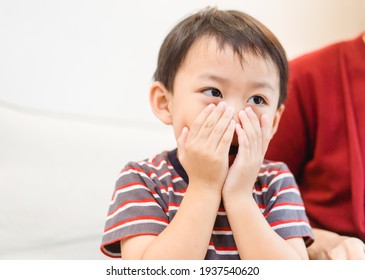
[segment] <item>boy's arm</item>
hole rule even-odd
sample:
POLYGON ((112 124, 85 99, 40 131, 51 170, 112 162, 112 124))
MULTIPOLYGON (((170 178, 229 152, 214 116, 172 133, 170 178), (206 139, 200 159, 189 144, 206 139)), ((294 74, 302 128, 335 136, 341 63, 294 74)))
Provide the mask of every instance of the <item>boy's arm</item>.
POLYGON ((184 128, 178 142, 178 153, 179 159, 189 177, 189 185, 178 211, 169 225, 157 236, 144 236, 132 237, 121 242, 122 255, 124 259, 203 259, 206 254, 220 203, 222 188, 228 172, 228 152, 234 133, 233 112, 232 108, 227 109, 227 105, 223 104, 216 106, 212 105, 207 107, 197 118, 190 129, 184 128))
POLYGON ((157 236, 153 236, 149 235, 132 237, 121 241, 121 249, 123 259, 204 259, 206 254, 221 198, 220 193, 201 190, 190 183, 179 209, 170 224, 157 236))
POLYGON ((330 231, 319 229, 312 228, 316 241, 308 248, 308 252, 310 259, 324 259, 322 260, 330 259, 337 260, 346 259, 352 260, 359 259, 365 259, 365 245, 360 239, 352 237, 338 235, 338 234, 330 231))
POLYGON ((304 242, 302 238, 294 238, 286 240, 282 239, 270 226, 260 211, 256 203, 252 197, 241 196, 229 197, 227 196, 224 201, 225 207, 232 230, 241 259, 308 259, 304 242))
POLYGON ((223 201, 241 259, 308 259, 304 242, 302 238, 293 238, 286 241, 279 236, 270 226, 262 214, 257 204, 252 197, 252 187, 255 182, 271 136, 270 131, 270 126, 265 115, 261 116, 261 124, 250 108, 240 112, 239 116, 242 127, 237 124, 236 128, 239 144, 239 150, 235 160, 230 169, 223 190, 223 201))

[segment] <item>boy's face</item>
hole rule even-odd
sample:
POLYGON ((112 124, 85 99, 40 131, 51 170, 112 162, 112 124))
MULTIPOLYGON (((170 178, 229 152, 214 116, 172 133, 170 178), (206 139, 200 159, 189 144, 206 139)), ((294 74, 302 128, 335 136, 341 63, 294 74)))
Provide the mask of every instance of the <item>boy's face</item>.
MULTIPOLYGON (((204 108, 211 103, 217 104, 222 101, 226 101, 227 105, 233 107, 235 113, 234 120, 239 123, 238 115, 239 111, 250 105, 259 119, 263 113, 267 114, 272 125, 272 136, 275 132, 279 121, 283 106, 277 110, 277 106, 279 97, 279 77, 277 69, 272 62, 250 54, 245 55, 243 61, 238 57, 228 45, 221 50, 214 39, 202 38, 193 45, 189 51, 186 58, 177 73, 174 82, 174 91, 170 95, 168 107, 176 139, 180 136, 182 130, 185 126, 190 128, 195 119, 204 108)), ((237 145, 237 137, 234 137, 232 145, 237 145)))

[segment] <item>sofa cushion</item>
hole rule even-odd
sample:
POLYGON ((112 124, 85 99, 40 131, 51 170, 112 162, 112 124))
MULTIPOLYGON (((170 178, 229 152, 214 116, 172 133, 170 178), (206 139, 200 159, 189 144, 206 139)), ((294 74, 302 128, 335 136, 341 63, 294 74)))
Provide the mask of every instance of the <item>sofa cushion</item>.
POLYGON ((100 253, 99 248, 110 197, 113 191, 115 181, 120 170, 129 160, 140 160, 167 149, 176 147, 170 128, 164 126, 92 119, 27 110, 6 104, 0 104, 0 233, 0 259, 99 259, 106 258, 100 253))

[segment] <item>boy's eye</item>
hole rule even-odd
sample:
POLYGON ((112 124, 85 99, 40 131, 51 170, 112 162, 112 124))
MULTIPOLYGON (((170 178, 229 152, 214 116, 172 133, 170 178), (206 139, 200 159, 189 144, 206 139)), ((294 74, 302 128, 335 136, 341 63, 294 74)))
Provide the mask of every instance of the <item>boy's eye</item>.
POLYGON ((251 103, 256 105, 260 105, 265 103, 264 97, 263 99, 261 96, 255 96, 251 97, 248 101, 248 103, 251 103))
POLYGON ((213 88, 209 88, 202 91, 204 92, 204 93, 211 96, 216 97, 220 97, 220 98, 222 97, 222 93, 217 89, 213 88))

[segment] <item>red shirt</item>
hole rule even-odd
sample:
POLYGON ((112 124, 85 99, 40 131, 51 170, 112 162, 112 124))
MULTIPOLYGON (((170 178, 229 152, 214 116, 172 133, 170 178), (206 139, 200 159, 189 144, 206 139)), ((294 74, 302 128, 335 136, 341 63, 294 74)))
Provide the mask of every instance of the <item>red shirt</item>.
POLYGON ((360 36, 355 39, 334 44, 300 57, 290 62, 290 77, 288 98, 286 102, 286 107, 279 128, 270 145, 266 159, 285 161, 294 174, 299 185, 309 219, 313 227, 325 229, 345 235, 357 237, 365 241, 365 65, 365 44, 360 36))

